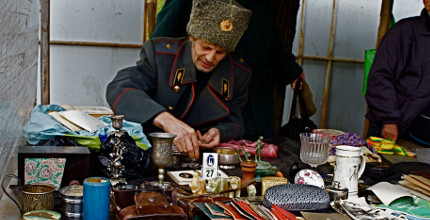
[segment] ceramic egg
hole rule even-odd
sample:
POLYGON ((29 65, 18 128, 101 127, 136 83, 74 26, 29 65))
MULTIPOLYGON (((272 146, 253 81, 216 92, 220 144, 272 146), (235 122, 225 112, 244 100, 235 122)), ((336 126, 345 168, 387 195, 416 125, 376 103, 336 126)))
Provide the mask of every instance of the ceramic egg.
POLYGON ((310 169, 302 169, 304 170, 300 170, 295 176, 294 181, 296 184, 303 184, 316 186, 324 189, 325 187, 324 181, 320 174, 314 170, 310 169))

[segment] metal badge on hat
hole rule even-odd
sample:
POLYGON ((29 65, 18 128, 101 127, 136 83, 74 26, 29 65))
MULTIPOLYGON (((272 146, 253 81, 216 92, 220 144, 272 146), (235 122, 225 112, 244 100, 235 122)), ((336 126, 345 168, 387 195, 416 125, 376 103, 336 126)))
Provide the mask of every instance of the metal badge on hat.
MULTIPOLYGON (((227 19, 225 20, 224 20, 220 23, 220 27, 222 31, 229 32, 233 30, 233 23, 227 19)), ((230 0, 230 5, 232 5, 232 0, 230 0)), ((232 17, 232 13, 230 13, 230 17, 232 17)), ((232 10, 231 8, 230 11, 232 10)))

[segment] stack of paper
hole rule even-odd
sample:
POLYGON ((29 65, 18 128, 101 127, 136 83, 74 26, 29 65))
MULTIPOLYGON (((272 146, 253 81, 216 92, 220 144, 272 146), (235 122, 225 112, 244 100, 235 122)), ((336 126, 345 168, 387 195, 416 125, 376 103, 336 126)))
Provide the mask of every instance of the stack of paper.
POLYGON ((75 106, 74 108, 77 110, 79 110, 94 117, 100 117, 104 115, 114 115, 114 113, 110 108, 103 106, 75 106))
POLYGON ((395 200, 402 197, 410 197, 413 195, 398 185, 396 185, 386 182, 380 182, 370 187, 369 189, 373 191, 374 193, 384 205, 388 206, 395 200))
MULTIPOLYGON (((430 219, 430 202, 428 201, 428 197, 424 194, 406 187, 402 185, 395 185, 390 183, 383 182, 376 184, 370 188, 375 194, 384 204, 378 205, 378 208, 389 210, 387 209, 393 210, 399 214, 400 214, 401 219, 430 219), (414 196, 414 194, 418 196, 414 196)), ((412 175, 404 175, 403 177, 408 183, 406 184, 412 184, 409 180, 413 181, 413 182, 418 184, 417 180, 423 184, 425 184, 419 180, 428 181, 423 179, 416 175, 410 176, 412 175)))
POLYGON ((97 118, 102 116, 105 115, 114 115, 114 112, 109 108, 105 106, 74 106, 67 104, 63 105, 60 106, 64 108, 67 110, 79 110, 87 114, 97 118))
POLYGON ((416 191, 430 197, 430 179, 427 178, 419 175, 415 175, 412 174, 408 175, 404 175, 402 176, 403 180, 398 182, 400 183, 399 184, 406 187, 411 190, 412 194, 415 190, 416 193, 416 191))
POLYGON ((86 130, 90 132, 94 132, 98 130, 98 128, 103 127, 108 125, 108 124, 79 110, 69 110, 65 111, 58 112, 54 111, 47 113, 52 116, 58 121, 65 126, 73 131, 77 131, 85 129, 86 130))

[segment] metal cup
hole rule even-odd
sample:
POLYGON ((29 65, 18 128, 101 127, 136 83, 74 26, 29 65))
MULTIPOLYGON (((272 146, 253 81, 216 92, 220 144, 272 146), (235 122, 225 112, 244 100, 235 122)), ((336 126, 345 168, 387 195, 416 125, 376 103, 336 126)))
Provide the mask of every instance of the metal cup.
POLYGON ((163 187, 163 183, 165 174, 164 168, 170 165, 172 158, 172 145, 173 141, 176 136, 175 134, 166 133, 160 132, 156 132, 154 133, 150 133, 149 136, 151 136, 152 140, 152 146, 153 148, 152 153, 152 157, 151 157, 153 162, 158 168, 158 183, 160 187, 163 187))
POLYGON ((54 192, 56 188, 51 185, 45 185, 41 184, 31 185, 27 184, 22 186, 18 177, 12 174, 8 174, 3 178, 2 183, 2 188, 5 193, 19 208, 21 213, 23 214, 30 211, 37 210, 54 210, 54 192), (6 179, 10 178, 12 177, 18 180, 18 184, 20 188, 22 195, 22 205, 19 204, 17 200, 16 200, 10 195, 8 193, 5 188, 5 183, 6 179))

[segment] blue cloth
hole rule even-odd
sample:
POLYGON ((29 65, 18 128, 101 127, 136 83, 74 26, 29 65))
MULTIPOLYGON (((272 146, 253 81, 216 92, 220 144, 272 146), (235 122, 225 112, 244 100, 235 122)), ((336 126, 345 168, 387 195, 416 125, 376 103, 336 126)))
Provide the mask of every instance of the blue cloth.
MULTIPOLYGON (((38 105, 33 108, 29 121, 24 127, 24 135, 28 143, 32 145, 36 145, 43 141, 48 140, 56 136, 72 136, 73 138, 86 137, 95 137, 100 138, 99 144, 108 136, 110 132, 115 130, 112 126, 110 116, 102 116, 98 118, 109 125, 108 126, 100 127, 97 131, 92 133, 85 130, 82 130, 74 132, 61 124, 54 118, 47 113, 51 111, 64 111, 67 110, 58 105, 38 105)), ((141 143, 137 143, 142 148, 147 149, 151 147, 150 143, 144 133, 140 124, 124 120, 122 129, 129 133, 133 138, 141 143)), ((92 146, 92 149, 97 148, 96 146, 92 146)))

